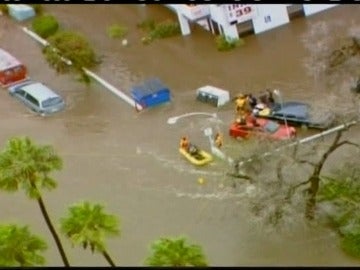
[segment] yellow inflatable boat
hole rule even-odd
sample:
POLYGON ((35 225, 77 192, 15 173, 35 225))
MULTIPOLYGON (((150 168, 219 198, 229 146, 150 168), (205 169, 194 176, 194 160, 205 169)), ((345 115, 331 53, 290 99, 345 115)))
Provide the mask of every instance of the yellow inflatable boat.
POLYGON ((196 152, 192 154, 182 148, 179 148, 179 152, 190 162, 195 165, 200 166, 210 163, 213 159, 212 155, 203 150, 198 149, 196 152))

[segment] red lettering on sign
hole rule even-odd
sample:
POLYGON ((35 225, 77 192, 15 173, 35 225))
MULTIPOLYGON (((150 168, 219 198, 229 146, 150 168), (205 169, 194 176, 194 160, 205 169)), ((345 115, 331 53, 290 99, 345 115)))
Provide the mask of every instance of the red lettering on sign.
POLYGON ((246 14, 251 13, 252 9, 250 6, 248 6, 244 8, 244 14, 246 14))
POLYGON ((248 14, 252 12, 252 8, 249 6, 244 7, 246 8, 236 10, 236 16, 238 17, 242 17, 240 16, 244 15, 248 14))

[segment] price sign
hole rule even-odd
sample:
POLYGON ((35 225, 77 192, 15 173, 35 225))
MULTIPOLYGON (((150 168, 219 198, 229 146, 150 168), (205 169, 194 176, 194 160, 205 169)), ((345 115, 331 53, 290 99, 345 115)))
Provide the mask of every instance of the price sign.
POLYGON ((228 4, 223 8, 225 8, 225 12, 227 19, 230 24, 239 23, 252 19, 256 14, 256 10, 254 5, 248 4, 228 4))

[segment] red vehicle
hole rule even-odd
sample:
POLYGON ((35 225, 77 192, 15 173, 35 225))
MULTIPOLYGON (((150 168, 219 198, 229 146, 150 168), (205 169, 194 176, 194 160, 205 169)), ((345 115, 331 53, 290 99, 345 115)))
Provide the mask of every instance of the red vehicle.
POLYGON ((235 122, 231 125, 229 131, 229 135, 235 138, 247 138, 251 136, 255 136, 278 140, 292 139, 296 137, 296 129, 291 126, 286 127, 286 126, 273 121, 268 119, 256 118, 256 126, 254 121, 249 121, 248 120, 246 124, 242 124, 235 122))
POLYGON ((10 85, 27 79, 27 69, 22 63, 9 53, 7 51, 0 49, 0 86, 2 87, 6 87, 10 85))

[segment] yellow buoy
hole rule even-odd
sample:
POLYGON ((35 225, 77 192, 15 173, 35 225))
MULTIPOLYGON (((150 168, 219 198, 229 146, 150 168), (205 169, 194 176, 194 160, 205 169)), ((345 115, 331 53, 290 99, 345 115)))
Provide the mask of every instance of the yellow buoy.
POLYGON ((198 183, 201 185, 205 183, 205 182, 204 178, 200 177, 198 179, 198 183))

